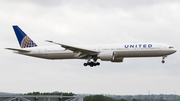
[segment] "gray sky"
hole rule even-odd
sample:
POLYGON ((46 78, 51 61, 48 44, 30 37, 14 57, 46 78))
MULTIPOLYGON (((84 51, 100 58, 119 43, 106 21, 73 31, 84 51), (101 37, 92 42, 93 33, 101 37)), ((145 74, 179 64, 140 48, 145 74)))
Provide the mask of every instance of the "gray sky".
POLYGON ((165 64, 161 64, 161 57, 155 58, 125 58, 123 63, 101 62, 101 66, 92 68, 83 66, 84 60, 48 60, 36 58, 15 54, 11 51, 5 50, 6 47, 14 47, 19 48, 19 45, 11 25, 17 25, 34 41, 40 46, 54 45, 43 41, 49 39, 61 43, 72 45, 73 44, 90 44, 115 43, 138 42, 159 42, 173 45, 178 51, 180 48, 180 1, 178 0, 97 0, 28 0, 0 0, 0 43, 1 47, 0 52, 1 53, 0 58, 0 91, 4 92, 23 93, 31 92, 35 91, 46 92, 58 91, 79 93, 104 94, 116 94, 120 95, 133 94, 148 94, 149 91, 154 94, 174 94, 174 90, 178 94, 180 94, 180 67, 180 63, 179 59, 180 53, 178 52, 168 57, 165 64))

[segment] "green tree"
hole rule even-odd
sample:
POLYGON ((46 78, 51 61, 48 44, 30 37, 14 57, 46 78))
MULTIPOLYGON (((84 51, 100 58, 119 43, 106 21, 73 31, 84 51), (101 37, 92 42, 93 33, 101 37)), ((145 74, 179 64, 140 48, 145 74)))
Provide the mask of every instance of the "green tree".
POLYGON ((139 101, 136 99, 134 97, 132 101, 139 101))
POLYGON ((127 100, 122 98, 122 99, 119 100, 121 101, 127 101, 127 100))
POLYGON ((89 95, 91 96, 86 96, 84 99, 84 101, 116 101, 116 100, 110 97, 108 97, 101 95, 89 95))

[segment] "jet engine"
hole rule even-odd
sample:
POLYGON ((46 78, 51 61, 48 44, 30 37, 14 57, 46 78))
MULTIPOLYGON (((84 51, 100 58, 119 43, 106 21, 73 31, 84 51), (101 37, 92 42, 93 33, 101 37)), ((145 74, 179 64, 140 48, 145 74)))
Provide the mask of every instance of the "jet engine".
POLYGON ((123 62, 123 57, 117 57, 115 54, 115 52, 109 51, 105 52, 101 52, 98 56, 102 61, 106 61, 117 62, 123 62))

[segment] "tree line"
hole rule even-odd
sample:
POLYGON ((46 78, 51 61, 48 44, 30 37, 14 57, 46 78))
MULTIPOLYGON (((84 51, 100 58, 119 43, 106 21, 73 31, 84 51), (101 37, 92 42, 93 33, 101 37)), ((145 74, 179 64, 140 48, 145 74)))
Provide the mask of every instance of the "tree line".
MULTIPOLYGON (((84 101, 151 101, 149 100, 143 100, 132 98, 134 99, 126 99, 122 98, 120 99, 116 99, 109 97, 108 97, 101 95, 90 95, 85 97, 84 96, 84 101)), ((157 100, 160 101, 167 101, 165 100, 157 100)))
MULTIPOLYGON (((153 99, 155 100, 149 99, 150 100, 146 99, 142 99, 130 98, 120 98, 120 99, 109 97, 102 95, 88 95, 90 96, 85 96, 84 99, 84 101, 167 101, 162 98, 163 99, 155 99, 157 100, 153 99)), ((69 93, 63 92, 42 92, 44 93, 38 92, 30 92, 22 95, 52 95, 67 96, 72 96, 77 95, 71 92, 69 93)), ((62 101, 64 101, 68 99, 69 98, 63 98, 62 101)), ((178 98, 176 101, 180 101, 178 98)), ((170 101, 169 99, 168 101, 170 101)))

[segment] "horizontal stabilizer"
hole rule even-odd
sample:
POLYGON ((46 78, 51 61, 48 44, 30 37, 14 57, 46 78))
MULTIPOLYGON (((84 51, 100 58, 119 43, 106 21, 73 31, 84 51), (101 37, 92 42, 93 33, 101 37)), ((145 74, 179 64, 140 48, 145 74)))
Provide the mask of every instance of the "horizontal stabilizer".
POLYGON ((24 52, 30 52, 30 50, 17 49, 13 48, 4 48, 6 49, 15 51, 24 52))

